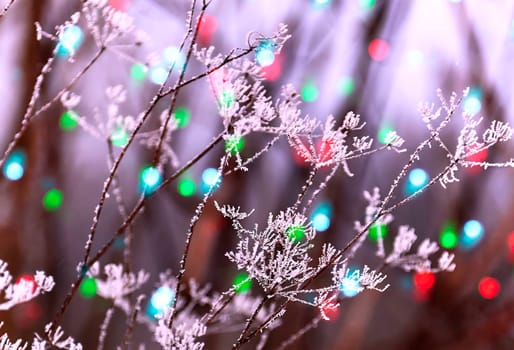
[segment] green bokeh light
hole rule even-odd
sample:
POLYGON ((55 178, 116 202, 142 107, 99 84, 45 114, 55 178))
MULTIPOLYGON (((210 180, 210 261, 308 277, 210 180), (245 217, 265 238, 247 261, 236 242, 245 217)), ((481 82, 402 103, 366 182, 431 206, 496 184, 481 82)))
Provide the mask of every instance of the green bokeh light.
POLYGON ((92 298, 96 295, 97 291, 97 283, 95 278, 89 277, 85 277, 87 278, 84 278, 80 285, 79 290, 80 294, 85 298, 92 298))
POLYGON ((386 138, 389 132, 394 131, 394 130, 390 124, 386 123, 384 123, 380 128, 378 131, 377 136, 379 142, 385 145, 386 143, 387 145, 386 138))
POLYGON ((123 147, 128 143, 129 137, 130 136, 126 129, 122 127, 117 127, 112 133, 110 139, 112 144, 117 147, 123 147))
POLYGON ((136 81, 141 81, 145 79, 147 75, 148 71, 148 67, 146 65, 139 63, 137 63, 132 65, 130 72, 131 77, 136 81))
POLYGON ((375 224, 370 227, 369 232, 369 239, 374 242, 377 242, 379 237, 385 238, 387 235, 388 229, 387 225, 383 224, 375 224))
POLYGON ((240 153, 243 149, 245 144, 244 139, 243 137, 236 135, 231 135, 225 142, 225 149, 226 151, 231 153, 231 155, 235 155, 236 153, 240 153))
POLYGON ((315 84, 311 81, 307 81, 303 86, 301 90, 301 96, 304 102, 314 102, 318 97, 318 90, 315 84))
POLYGON ((452 223, 446 223, 443 228, 440 235, 439 240, 441 246, 446 249, 452 249, 456 247, 458 243, 458 236, 457 234, 455 225, 452 223))
POLYGON ((252 284, 252 280, 250 279, 248 274, 243 272, 244 273, 239 273, 234 279, 233 283, 235 290, 237 294, 242 294, 248 292, 251 288, 252 284))
POLYGON ((375 6, 376 2, 376 0, 361 0, 359 1, 362 8, 367 9, 371 9, 375 6))
POLYGON ((223 91, 222 92, 219 97, 219 102, 221 106, 221 108, 229 108, 235 100, 235 94, 231 89, 227 89, 223 91))
POLYGON ((79 116, 76 112, 72 110, 69 110, 64 112, 61 116, 59 120, 59 124, 60 128, 64 131, 70 131, 74 130, 77 126, 78 124, 78 120, 79 116))
POLYGON ((191 113, 190 110, 184 107, 179 107, 175 109, 174 118, 176 120, 178 128, 182 128, 186 127, 189 123, 191 117, 191 113))
POLYGON ((299 242, 300 241, 304 238, 305 234, 304 228, 302 226, 298 225, 292 225, 287 228, 286 233, 287 237, 291 240, 295 242, 299 242))
POLYGON ((62 205, 63 199, 63 195, 61 191, 55 188, 51 188, 53 189, 48 190, 45 194, 42 201, 43 207, 48 211, 56 211, 62 205))
POLYGON ((183 177, 178 181, 177 188, 180 195, 185 197, 189 197, 195 194, 196 190, 196 186, 194 181, 189 177, 183 177))
POLYGON ((339 86, 340 92, 343 96, 348 96, 354 92, 355 88, 355 84, 354 80, 350 77, 344 77, 340 82, 339 86))

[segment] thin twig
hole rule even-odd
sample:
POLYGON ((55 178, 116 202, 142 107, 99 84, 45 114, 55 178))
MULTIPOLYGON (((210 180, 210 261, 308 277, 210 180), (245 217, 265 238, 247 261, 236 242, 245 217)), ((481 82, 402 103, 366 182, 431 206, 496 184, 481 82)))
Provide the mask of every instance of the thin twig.
MULTIPOLYGON (((134 220, 142 209, 145 199, 142 197, 126 219, 107 243, 97 251, 96 255, 89 260, 84 266, 90 266, 100 259, 108 250, 113 245, 115 241, 134 220)), ((222 132, 203 150, 159 186, 151 195, 156 193, 177 178, 212 149, 213 147, 223 139, 224 132, 222 132)), ((84 277, 81 273, 72 285, 53 321, 52 322, 52 327, 56 327, 62 318, 70 303, 76 293, 81 282, 84 277)))
POLYGON ((109 325, 114 311, 114 307, 110 307, 106 312, 104 320, 102 323, 100 328, 100 332, 98 340, 97 350, 103 350, 104 346, 105 339, 107 335, 107 329, 109 325))
MULTIPOLYGON (((214 184, 212 185, 204 196, 203 200, 199 203, 195 211, 195 214, 191 220, 188 231, 186 235, 186 240, 183 254, 180 263, 174 295, 176 296, 171 307, 172 312, 170 314, 167 324, 168 328, 172 329, 174 319, 176 314, 175 309, 179 298, 180 288, 182 284, 186 269, 185 268, 188 257, 193 236, 193 231, 201 216, 208 200, 212 195, 216 187, 219 185, 219 180, 214 184)), ((222 174, 227 162, 228 156, 225 154, 220 161, 220 164, 218 168, 218 174, 222 174)))
POLYGON ((13 4, 16 1, 14 0, 10 0, 2 10, 1 12, 0 10, 0 19, 6 14, 9 9, 13 4))
POLYGON ((322 320, 322 318, 319 314, 318 316, 314 318, 307 324, 288 338, 288 339, 282 342, 276 350, 281 350, 285 349, 292 344, 298 340, 305 334, 312 329, 316 328, 321 320, 322 320))
POLYGON ((123 341, 122 349, 125 350, 129 348, 129 345, 132 337, 135 324, 136 320, 141 308, 141 304, 145 297, 144 295, 140 295, 137 299, 132 313, 130 318, 127 321, 127 328, 124 336, 123 341))
POLYGON ((243 344, 242 341, 244 338, 249 329, 250 329, 251 325, 256 318, 258 314, 264 306, 267 301, 270 299, 268 298, 262 298, 262 299, 251 315, 248 319, 246 323, 244 328, 240 334, 236 342, 236 343, 233 344, 232 349, 234 350, 239 349, 242 344, 243 344))
MULTIPOLYGON (((167 111, 166 119, 161 127, 161 132, 154 156, 153 165, 159 166, 163 143, 167 132, 169 123, 171 119, 172 113, 175 107, 179 90, 177 87, 183 82, 185 76, 186 68, 191 58, 194 45, 196 41, 203 16, 206 9, 205 4, 202 8, 196 24, 194 32, 193 29, 193 22, 194 12, 196 5, 196 0, 193 0, 191 4, 188 25, 188 29, 179 47, 179 51, 182 52, 188 37, 192 34, 192 38, 188 48, 183 69, 181 69, 179 77, 173 89, 170 105, 167 111)), ((174 62, 168 75, 168 79, 176 63, 174 62)))
POLYGON ((2 167, 7 158, 18 144, 21 138, 25 133, 32 119, 49 109, 53 104, 61 98, 63 94, 76 84, 79 79, 84 75, 99 58, 106 49, 101 47, 79 73, 77 73, 67 86, 60 90, 57 95, 44 105, 34 112, 35 105, 39 96, 40 91, 45 75, 49 73, 52 65, 54 61, 54 57, 50 57, 45 65, 42 69, 40 74, 37 79, 33 91, 32 96, 26 111, 22 120, 20 129, 16 133, 0 159, 0 167, 2 167))

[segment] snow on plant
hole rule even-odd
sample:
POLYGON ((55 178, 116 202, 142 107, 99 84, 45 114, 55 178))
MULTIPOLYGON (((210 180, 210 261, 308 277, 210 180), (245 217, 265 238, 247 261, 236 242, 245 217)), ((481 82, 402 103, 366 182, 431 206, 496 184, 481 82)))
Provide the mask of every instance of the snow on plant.
MULTIPOLYGON (((307 215, 318 197, 339 170, 352 177, 351 161, 387 150, 405 154, 404 141, 396 132, 387 133, 384 146, 374 146, 374 139, 366 134, 366 124, 359 115, 349 111, 340 121, 330 115, 321 120, 302 114, 299 95, 291 84, 284 84, 277 99, 270 96, 263 82, 262 68, 252 59, 245 58, 266 42, 278 54, 289 37, 286 25, 280 25, 274 34, 249 33, 247 48, 216 54, 214 47, 198 48, 196 41, 199 25, 210 2, 193 0, 186 22, 187 32, 178 48, 185 58, 184 67, 177 76, 171 74, 176 67, 172 65, 147 106, 135 118, 121 112, 127 91, 123 85, 106 86, 107 105, 103 110, 95 108, 92 118, 77 117, 82 129, 107 143, 109 169, 95 210, 76 278, 54 319, 44 329, 44 338, 36 334, 31 349, 61 348, 78 350, 83 347, 71 337, 65 337, 60 324, 84 277, 96 278, 99 296, 109 301, 110 305, 100 329, 98 347, 102 349, 114 308, 121 309, 127 318, 127 329, 122 345, 127 348, 134 327, 142 326, 151 332, 153 340, 164 349, 204 349, 206 335, 230 331, 240 333, 233 345, 234 350, 259 337, 258 349, 264 348, 270 332, 278 328, 291 302, 319 308, 319 316, 310 324, 309 330, 345 301, 341 289, 351 289, 354 296, 366 290, 385 292, 390 287, 383 269, 393 267, 424 272, 454 271, 453 255, 443 250, 433 267, 434 256, 441 248, 426 238, 416 248, 417 234, 408 224, 399 226, 390 252, 386 251, 382 234, 377 236, 377 256, 383 261, 376 268, 367 264, 358 269, 348 268, 373 227, 390 225, 394 219, 393 212, 436 183, 445 187, 458 180, 458 171, 464 167, 514 167, 514 159, 496 163, 469 160, 472 155, 511 139, 513 130, 507 123, 493 121, 479 137, 481 119, 462 112, 463 125, 456 140, 443 140, 442 131, 453 121, 463 99, 453 92, 448 102, 439 91, 440 107, 426 104, 420 107, 421 118, 430 135, 416 146, 382 198, 379 188, 363 192, 366 205, 363 221, 354 223, 355 236, 341 248, 327 242, 319 247, 316 230, 307 215), (244 225, 254 210, 245 211, 228 203, 215 203, 217 210, 230 221, 238 242, 225 256, 239 269, 249 274, 247 280, 255 281, 261 291, 241 295, 239 285, 232 286, 221 292, 186 278, 186 267, 196 226, 216 188, 229 173, 249 170, 250 165, 282 139, 300 155, 311 170, 298 194, 284 210, 266 213, 268 219, 264 225, 244 225), (153 318, 140 312, 144 301, 152 298, 141 293, 142 286, 151 278, 144 270, 134 272, 130 257, 135 247, 130 243, 136 231, 133 224, 153 196, 174 181, 223 141, 229 144, 219 162, 217 177, 195 209, 185 236, 185 243, 178 270, 161 273, 155 291, 165 287, 168 297, 153 318), (211 90, 223 130, 193 158, 181 165, 171 142, 178 125, 172 118, 180 89, 201 79, 211 90), (164 179, 154 190, 141 196, 132 209, 125 205, 121 183, 116 179, 128 149, 136 139, 153 153, 152 165, 164 179), (445 151, 448 162, 425 186, 409 196, 394 202, 401 180, 426 151, 436 147, 445 151), (109 199, 112 192, 123 222, 97 252, 92 248, 98 241, 96 234, 105 204, 109 199), (245 160, 233 143, 242 137, 257 134, 270 138, 266 145, 245 160), (107 263, 100 275, 99 262, 118 238, 125 238, 123 265, 117 262, 107 263), (189 76, 188 64, 194 58, 204 66, 200 74, 189 76), (158 128, 146 129, 148 119, 158 114, 158 128), (165 110, 156 111, 159 102, 166 103, 165 110), (122 149, 116 155, 112 149, 112 144, 122 149)), ((72 64, 78 49, 64 40, 68 29, 81 25, 94 40, 97 52, 70 82, 45 104, 39 102, 41 86, 53 67, 54 57, 49 58, 38 77, 22 123, 0 160, 1 167, 33 119, 60 101, 68 111, 79 106, 81 99, 76 84, 105 51, 118 53, 124 39, 140 46, 139 34, 131 35, 135 31, 133 19, 109 6, 107 0, 82 1, 82 8, 52 34, 45 31, 36 23, 37 38, 51 40, 65 48, 68 52, 68 64, 72 64)), ((37 271, 33 283, 22 280, 14 285, 6 263, 0 260, 0 288, 6 300, 0 307, 4 311, 54 288, 53 278, 37 271)), ((4 334, 0 339, 1 349, 25 349, 29 345, 20 340, 12 341, 4 334)))
POLYGON ((7 310, 18 304, 26 302, 40 295, 51 291, 55 285, 54 280, 52 276, 48 276, 42 271, 36 271, 34 277, 26 278, 22 277, 13 283, 13 278, 11 274, 7 269, 8 264, 2 260, 0 260, 0 294, 2 292, 4 301, 0 303, 0 310, 7 310))

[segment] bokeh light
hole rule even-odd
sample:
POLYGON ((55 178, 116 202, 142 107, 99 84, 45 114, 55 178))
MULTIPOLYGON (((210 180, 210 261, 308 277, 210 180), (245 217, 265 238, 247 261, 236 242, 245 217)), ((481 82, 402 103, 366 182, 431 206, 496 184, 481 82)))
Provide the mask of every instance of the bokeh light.
POLYGON ((148 304, 147 309, 147 315, 152 318, 156 319, 160 316, 173 304, 175 297, 175 293, 173 289, 168 286, 161 286, 153 293, 148 304))
POLYGON ((316 9, 322 9, 326 8, 331 5, 332 0, 310 0, 311 2, 312 7, 316 9))
POLYGON ((309 80, 302 86, 301 93, 301 97, 304 102, 314 102, 318 97, 318 89, 314 83, 313 81, 309 80))
POLYGON ((468 249, 475 247, 481 240, 484 234, 484 228, 482 224, 477 220, 470 220, 465 223, 463 227, 461 236, 460 243, 463 248, 468 249))
POLYGON ((303 226, 299 225, 290 225, 286 230, 286 234, 289 239, 295 242, 299 242, 304 238, 305 234, 305 230, 303 226))
POLYGON ((372 60, 379 62, 383 61, 388 57, 390 49, 389 43, 386 41, 382 39, 374 39, 369 43, 368 48, 368 52, 372 60))
POLYGON ((359 0, 359 3, 362 8, 366 10, 372 9, 376 4, 376 0, 359 0))
POLYGON ((165 83, 168 76, 168 69, 160 65, 155 65, 150 68, 149 74, 149 78, 151 82, 157 85, 161 85, 165 83))
POLYGON ((246 293, 251 290, 252 284, 252 280, 250 279, 248 274, 244 272, 237 274, 233 281, 233 285, 235 290, 237 294, 242 294, 246 293))
POLYGON ((274 62, 275 58, 275 54, 274 50, 276 45, 270 40, 262 40, 258 45, 255 51, 255 55, 257 63, 262 67, 270 66, 274 62))
POLYGON ((66 110, 68 111, 63 112, 59 120, 59 124, 60 128, 64 131, 71 131, 75 129, 78 125, 79 116, 75 111, 71 110, 66 110))
POLYGON ((478 290, 480 295, 485 299, 490 300, 495 298, 499 295, 501 288, 500 282, 496 279, 492 277, 485 277, 480 280, 480 281, 478 285, 478 290))
POLYGON ((109 6, 110 6, 118 11, 120 11, 124 12, 127 10, 130 3, 130 1, 128 0, 109 0, 109 6))
POLYGON ((206 193, 211 190, 215 190, 221 183, 222 178, 221 174, 219 174, 218 170, 214 168, 206 168, 202 173, 201 179, 202 179, 201 185, 201 189, 203 193, 206 193))
POLYGON ((348 277, 343 278, 343 279, 340 284, 340 290, 342 294, 346 297, 351 298, 359 294, 361 286, 360 285, 359 280, 357 277, 353 277, 351 273, 350 273, 348 277))
POLYGON ((56 188, 51 188, 44 194, 42 202, 43 206, 46 210, 51 212, 55 211, 61 207, 63 200, 63 195, 62 191, 56 188))
POLYGON ((79 26, 71 24, 64 29, 59 37, 58 43, 56 49, 57 56, 66 57, 77 51, 81 44, 84 38, 84 35, 82 30, 79 26))
POLYGON ((195 194, 196 190, 196 185, 194 181, 191 177, 187 176, 182 176, 178 181, 177 186, 178 192, 181 196, 188 197, 192 196, 195 194))
POLYGON ((313 211, 310 218, 311 220, 312 226, 315 230, 319 232, 323 232, 327 230, 330 226, 331 222, 332 207, 330 203, 326 202, 322 202, 316 206, 313 211))
POLYGON ((471 115, 474 115, 479 113, 481 109, 482 105, 482 90, 479 86, 474 86, 470 88, 468 95, 464 98, 463 103, 463 107, 464 111, 471 115))
POLYGON ((182 128, 186 127, 189 123, 191 118, 191 113, 189 109, 185 107, 177 107, 174 112, 173 116, 178 128, 182 128))
POLYGON ((265 67, 262 67, 261 70, 263 74, 264 79, 268 81, 276 81, 281 77, 282 73, 282 67, 284 59, 284 55, 282 51, 280 54, 276 55, 274 60, 272 64, 265 67))
POLYGON ((179 48, 174 46, 170 46, 165 49, 163 53, 163 58, 164 62, 167 66, 169 68, 173 67, 173 71, 175 72, 179 72, 183 70, 185 65, 186 59, 184 55, 180 50, 179 48))
POLYGON ((382 144, 386 145, 388 143, 387 141, 387 137, 389 133, 395 131, 390 123, 386 122, 384 122, 379 129, 377 135, 378 141, 382 144))
POLYGON ((434 287, 436 280, 435 274, 431 272, 427 271, 423 271, 425 272, 416 272, 413 277, 413 284, 416 289, 421 292, 428 292, 434 287))
POLYGON ((30 285, 32 293, 36 292, 37 284, 33 275, 24 274, 17 278, 15 283, 18 285, 22 283, 24 283, 30 285))
POLYGON ((419 168, 415 168, 410 171, 408 175, 407 182, 405 187, 405 191, 406 195, 411 195, 418 191, 422 189, 428 184, 430 179, 428 173, 423 169, 419 168))
POLYGON ((245 143, 244 139, 242 136, 236 135, 230 135, 226 141, 225 142, 225 150, 232 155, 236 155, 234 154, 239 153, 243 150, 245 143))
POLYGON ((158 169, 152 166, 146 166, 141 169, 139 177, 139 187, 141 192, 145 195, 150 195, 158 188, 162 181, 162 176, 158 169))
POLYGON ((25 162, 26 156, 24 151, 20 149, 15 149, 9 156, 6 160, 3 167, 3 174, 5 178, 11 181, 15 181, 19 180, 23 177, 25 170, 25 162))
POLYGON ((218 23, 217 18, 213 16, 208 14, 204 14, 199 24, 198 33, 199 40, 202 45, 209 45, 212 41, 215 32, 218 27, 218 23))
POLYGON ((219 100, 220 108, 229 108, 235 101, 236 97, 234 91, 231 89, 224 89, 219 96, 219 100))
POLYGON ((446 249, 452 249, 456 247, 459 239, 457 234, 455 225, 450 222, 445 224, 440 234, 439 239, 440 246, 446 249))
POLYGON ((96 295, 98 286, 97 287, 97 282, 95 278, 91 277, 85 277, 82 281, 79 288, 79 292, 83 298, 89 299, 92 298, 96 295))
POLYGON ((388 231, 388 228, 386 224, 378 223, 377 225, 377 223, 370 226, 369 231, 368 237, 370 241, 377 242, 379 238, 380 238, 384 239, 387 235, 388 231))
POLYGON ((148 67, 144 64, 140 63, 136 63, 131 66, 130 73, 131 76, 134 81, 139 82, 143 81, 147 76, 148 72, 148 67))
POLYGON ((123 127, 118 127, 116 128, 115 128, 111 135, 110 140, 113 145, 117 147, 124 147, 128 142, 130 136, 127 130, 123 127))

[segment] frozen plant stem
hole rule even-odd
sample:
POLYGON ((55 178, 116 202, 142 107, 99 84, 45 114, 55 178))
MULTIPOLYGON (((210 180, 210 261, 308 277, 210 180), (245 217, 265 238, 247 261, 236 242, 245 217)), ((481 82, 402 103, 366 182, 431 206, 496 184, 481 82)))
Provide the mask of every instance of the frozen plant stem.
MULTIPOLYGON (((186 239, 184 251, 181 259, 178 273, 173 302, 171 308, 172 312, 171 313, 167 324, 169 329, 172 329, 173 321, 174 321, 177 302, 179 298, 180 288, 182 284, 185 272, 186 263, 189 253, 191 243, 193 236, 193 231, 201 216, 208 200, 211 196, 217 184, 213 184, 208 191, 204 196, 203 200, 199 203, 192 218, 186 235, 186 239)), ((223 170, 226 165, 229 156, 225 154, 220 161, 220 164, 218 168, 218 174, 222 174, 223 170)))
POLYGON ((13 4, 16 1, 14 0, 9 0, 8 2, 0 12, 0 19, 6 14, 9 9, 13 4))
MULTIPOLYGON (((123 234, 126 229, 131 225, 143 207, 146 198, 142 197, 131 212, 110 240, 99 249, 94 257, 93 257, 83 266, 87 267, 92 265, 104 255, 114 243, 117 237, 123 234)), ((204 149, 181 168, 178 170, 158 187, 151 195, 153 195, 176 179, 186 171, 212 149, 217 144, 222 140, 225 133, 223 130, 210 144, 208 144, 204 149)), ((64 314, 77 291, 80 284, 84 277, 84 274, 80 274, 72 285, 52 323, 52 327, 57 327, 64 314)))
POLYGON ((44 105, 34 112, 35 105, 39 97, 42 84, 46 75, 51 71, 51 67, 54 61, 54 57, 50 57, 46 63, 36 81, 29 104, 22 120, 20 129, 17 131, 0 160, 0 166, 2 168, 7 158, 18 144, 21 138, 25 133, 32 119, 36 117, 48 109, 61 98, 63 94, 74 86, 78 81, 93 65, 100 57, 105 50, 105 47, 101 47, 93 57, 80 72, 76 74, 74 78, 62 89, 61 89, 57 95, 44 105))
MULTIPOLYGON (((378 219, 402 206, 434 184, 441 179, 450 168, 459 162, 452 159, 449 164, 422 189, 417 191, 398 203, 390 207, 386 208, 387 204, 392 197, 392 194, 397 187, 402 178, 406 176, 407 171, 419 157, 419 153, 433 140, 439 135, 439 133, 449 122, 455 111, 451 110, 435 131, 431 133, 431 136, 426 140, 420 143, 413 153, 410 155, 409 160, 403 167, 391 186, 387 197, 382 202, 377 214, 373 220, 372 220, 358 233, 324 266, 320 268, 318 272, 300 286, 298 286, 298 290, 304 289, 317 278, 330 266, 347 252, 363 235, 367 233, 369 229, 378 219)), ((278 309, 264 322, 247 336, 240 340, 241 345, 247 342, 259 332, 267 328, 269 324, 292 300, 288 299, 278 307, 278 309)))
MULTIPOLYGON (((184 67, 179 67, 180 71, 179 77, 173 89, 173 93, 171 95, 171 100, 170 105, 167 111, 166 119, 161 127, 160 137, 155 152, 153 164, 158 167, 160 162, 162 147, 171 117, 176 104, 177 98, 179 91, 177 88, 183 81, 188 63, 190 61, 194 45, 196 41, 203 16, 206 9, 205 4, 202 8, 199 16, 196 22, 194 32, 193 29, 193 22, 194 10, 196 6, 196 0, 192 0, 188 24, 188 29, 179 47, 179 51, 182 52, 186 41, 191 34, 192 38, 186 55, 184 67)), ((176 63, 173 63, 170 72, 174 69, 176 63)))
POLYGON ((322 318, 319 314, 310 322, 298 331, 292 335, 286 340, 282 342, 278 348, 275 350, 283 350, 298 340, 305 334, 311 330, 317 327, 322 318))
POLYGON ((242 341, 256 318, 258 314, 264 306, 268 298, 262 298, 260 302, 253 312, 251 316, 248 319, 246 323, 244 328, 240 334, 237 340, 233 345, 232 349, 234 350, 239 349, 242 344, 242 341))
POLYGON ((160 88, 149 104, 135 128, 129 137, 125 145, 116 159, 106 180, 97 206, 95 210, 93 221, 88 239, 86 243, 86 252, 83 261, 85 264, 90 254, 92 242, 94 238, 97 227, 109 188, 112 182, 112 178, 116 172, 130 145, 141 128, 157 104, 162 98, 175 91, 200 79, 220 69, 227 64, 248 54, 254 50, 254 48, 250 47, 234 57, 230 53, 221 63, 214 67, 209 69, 205 72, 187 80, 180 84, 175 88, 164 92, 164 83, 160 88))

